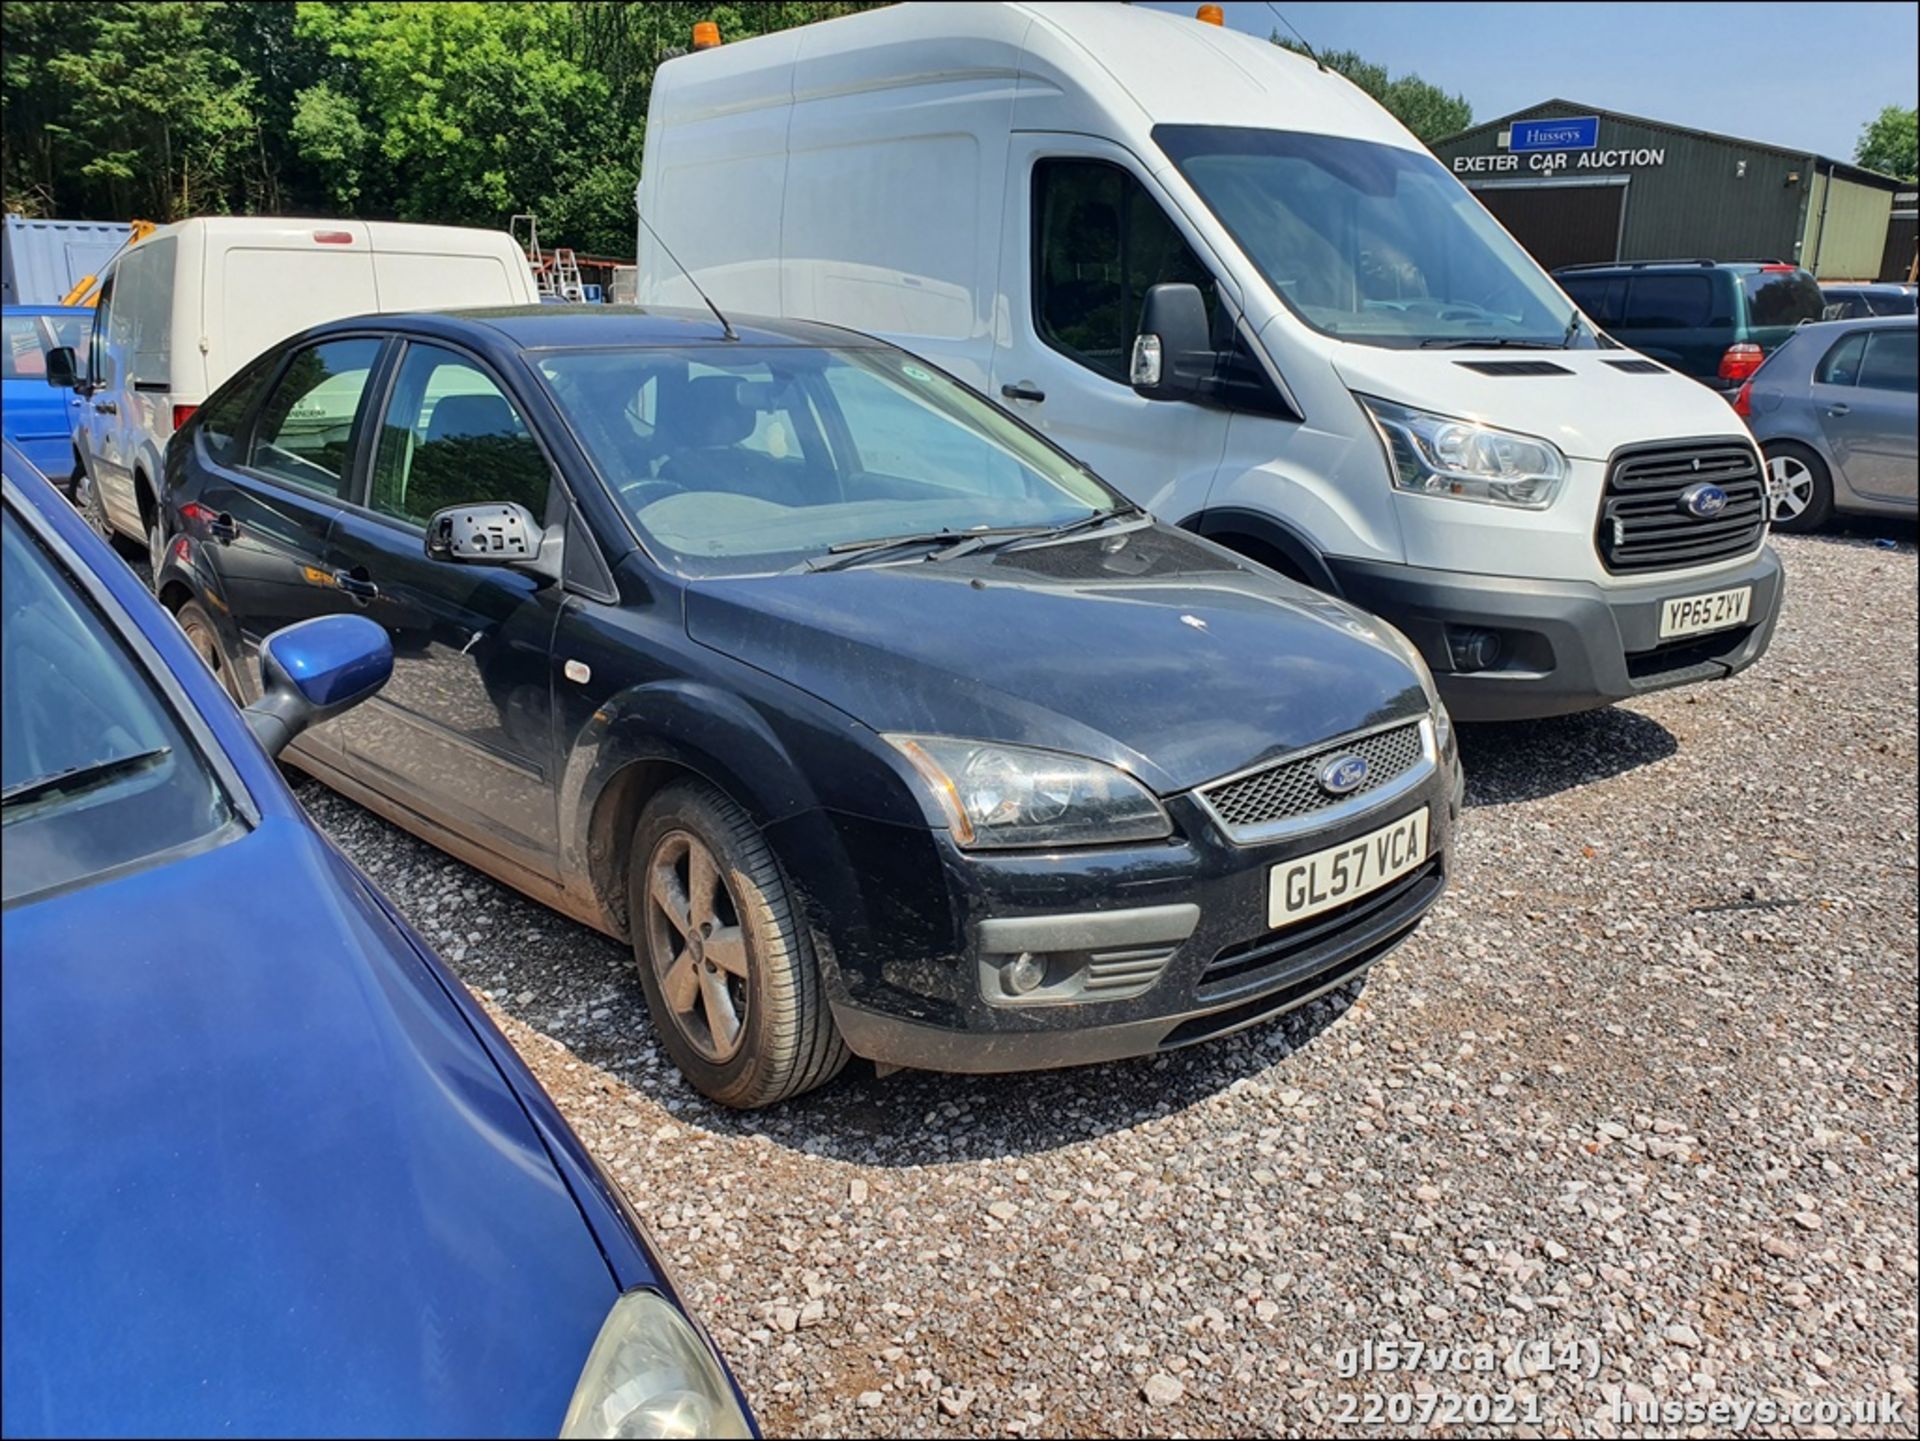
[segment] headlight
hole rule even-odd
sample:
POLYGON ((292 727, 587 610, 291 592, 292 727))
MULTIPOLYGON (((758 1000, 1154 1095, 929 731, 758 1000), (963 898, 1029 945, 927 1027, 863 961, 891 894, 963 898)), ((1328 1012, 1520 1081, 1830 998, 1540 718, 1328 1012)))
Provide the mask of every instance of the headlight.
POLYGON ((1093 844, 1160 839, 1171 833, 1171 824, 1156 798, 1133 778, 1101 762, 1052 751, 931 736, 889 735, 883 737, 904 755, 926 783, 957 840, 963 847, 991 847, 1093 844))
POLYGON ((747 1438, 754 1433, 715 1355, 682 1314, 655 1291, 635 1290, 618 1297, 592 1347, 560 1432, 561 1438, 663 1438, 696 1437, 747 1438))
POLYGON ((1373 420, 1387 451, 1395 487, 1406 491, 1538 510, 1550 505, 1559 492, 1568 470, 1563 453, 1548 441, 1482 425, 1474 421, 1442 416, 1359 394, 1355 396, 1373 420))

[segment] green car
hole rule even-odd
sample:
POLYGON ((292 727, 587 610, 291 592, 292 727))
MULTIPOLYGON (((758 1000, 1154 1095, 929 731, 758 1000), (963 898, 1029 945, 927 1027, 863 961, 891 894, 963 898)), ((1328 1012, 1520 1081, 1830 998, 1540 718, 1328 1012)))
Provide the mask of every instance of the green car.
POLYGON ((1826 300, 1812 275, 1794 265, 1780 262, 1718 263, 1706 259, 1596 263, 1566 267, 1554 272, 1554 279, 1587 316, 1618 342, 1729 395, 1758 369, 1765 358, 1802 324, 1821 321, 1826 300))

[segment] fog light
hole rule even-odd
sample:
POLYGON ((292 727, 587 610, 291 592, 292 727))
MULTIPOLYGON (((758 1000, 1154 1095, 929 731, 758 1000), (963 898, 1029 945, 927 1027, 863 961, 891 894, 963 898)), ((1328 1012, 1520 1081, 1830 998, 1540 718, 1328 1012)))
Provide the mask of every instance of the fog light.
POLYGON ((1482 629, 1448 627, 1447 640, 1452 668, 1456 673, 1490 669, 1499 661, 1501 650, 1501 642, 1498 633, 1482 629))
POLYGON ((1023 952, 1003 969, 1003 983, 1010 993, 1018 995, 1029 993, 1042 983, 1046 974, 1046 962, 1030 952, 1023 952))

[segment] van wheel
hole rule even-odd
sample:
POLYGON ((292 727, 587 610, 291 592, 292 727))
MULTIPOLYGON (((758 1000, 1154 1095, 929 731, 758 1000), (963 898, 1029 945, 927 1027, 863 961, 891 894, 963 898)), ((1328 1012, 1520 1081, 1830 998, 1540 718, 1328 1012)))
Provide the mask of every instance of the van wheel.
POLYGON ((1766 446, 1768 505, 1773 528, 1790 534, 1818 529, 1830 519, 1833 509, 1833 492, 1830 472, 1824 460, 1810 448, 1790 442, 1777 442, 1766 446))
POLYGON ((738 1108, 762 1107, 817 1087, 838 1074, 849 1054, 835 1027, 808 934, 779 866, 757 827, 740 807, 704 782, 679 782, 665 788, 646 805, 636 828, 629 867, 628 906, 636 960, 655 1027, 672 1059, 698 1090, 719 1103, 738 1108))
POLYGON ((76 479, 74 502, 90 529, 111 545, 115 540, 115 533, 106 513, 97 485, 83 465, 76 479))
POLYGON ((194 650, 237 704, 242 703, 211 619, 197 601, 187 601, 176 614, 176 619, 194 650))

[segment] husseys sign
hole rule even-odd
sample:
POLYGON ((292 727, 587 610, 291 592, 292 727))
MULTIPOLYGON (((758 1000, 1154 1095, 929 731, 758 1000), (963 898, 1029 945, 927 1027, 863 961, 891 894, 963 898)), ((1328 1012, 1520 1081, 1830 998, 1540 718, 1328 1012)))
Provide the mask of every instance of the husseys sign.
POLYGON ((1494 138, 1498 153, 1455 157, 1451 165, 1456 174, 1587 171, 1658 167, 1665 164, 1665 147, 1599 148, 1599 117, 1589 116, 1517 121, 1494 138))

